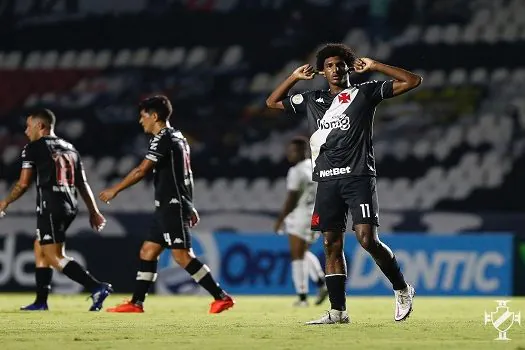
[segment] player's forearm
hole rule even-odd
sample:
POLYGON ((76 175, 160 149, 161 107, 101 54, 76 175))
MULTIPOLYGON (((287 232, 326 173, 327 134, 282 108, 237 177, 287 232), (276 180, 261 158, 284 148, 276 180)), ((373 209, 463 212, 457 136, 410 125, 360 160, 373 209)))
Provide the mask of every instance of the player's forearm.
POLYGON ((91 188, 88 183, 85 183, 79 187, 78 188, 80 194, 90 213, 99 212, 98 206, 97 205, 92 191, 91 188))
POLYGON ((379 72, 391 77, 398 81, 405 83, 412 88, 416 87, 420 84, 422 80, 421 76, 418 75, 401 68, 392 66, 379 62, 375 61, 371 68, 371 70, 379 72))
POLYGON ((290 90, 299 80, 295 76, 291 75, 276 88, 266 100, 266 104, 268 108, 278 108, 277 103, 282 101, 288 94, 290 90))
POLYGON ((9 194, 5 199, 6 203, 9 204, 15 201, 21 197, 27 190, 29 186, 30 185, 19 182, 17 182, 13 187, 10 193, 9 194))
POLYGON ((284 221, 284 220, 295 208, 297 206, 298 198, 292 197, 294 196, 289 196, 286 200, 280 214, 279 215, 277 220, 280 222, 284 221))
POLYGON ((132 186, 140 181, 144 178, 146 174, 145 173, 141 168, 137 167, 132 170, 121 182, 116 185, 115 184, 114 190, 118 193, 127 188, 132 186))

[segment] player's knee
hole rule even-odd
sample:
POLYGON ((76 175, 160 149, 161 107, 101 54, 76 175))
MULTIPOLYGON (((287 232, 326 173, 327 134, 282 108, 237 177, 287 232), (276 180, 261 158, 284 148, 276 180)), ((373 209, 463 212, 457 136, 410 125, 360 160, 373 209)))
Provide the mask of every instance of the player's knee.
POLYGON ((157 260, 157 254, 156 250, 151 247, 147 245, 142 245, 141 250, 140 248, 139 256, 141 260, 152 261, 157 260))
POLYGON ((330 235, 326 235, 324 241, 325 255, 326 253, 327 258, 332 259, 336 259, 342 257, 343 253, 343 243, 342 236, 340 237, 335 237, 330 235))
POLYGON ((379 245, 380 244, 376 237, 370 232, 365 230, 361 230, 363 231, 356 231, 356 235, 359 242, 362 247, 368 252, 373 252, 379 245))
POLYGON ((65 257, 63 255, 63 254, 54 250, 48 249, 43 249, 41 253, 41 258, 42 258, 51 263, 55 262, 53 261, 58 261, 65 257))

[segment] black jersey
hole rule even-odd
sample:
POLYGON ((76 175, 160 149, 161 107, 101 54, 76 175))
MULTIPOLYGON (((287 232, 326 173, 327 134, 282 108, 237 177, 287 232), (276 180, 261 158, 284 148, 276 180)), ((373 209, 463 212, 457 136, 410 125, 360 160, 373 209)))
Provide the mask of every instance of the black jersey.
POLYGON ((151 139, 148 152, 146 158, 156 163, 154 169, 155 203, 156 207, 164 207, 170 204, 176 204, 180 203, 185 217, 191 214, 193 206, 193 178, 190 161, 190 148, 187 141, 181 132, 170 127, 166 127, 151 139))
POLYGON ((287 113, 306 115, 309 123, 310 139, 310 145, 312 154, 313 176, 313 181, 323 181, 358 175, 376 175, 372 136, 373 119, 376 107, 382 100, 393 96, 393 81, 370 81, 352 86, 333 96, 329 90, 312 91, 294 95, 283 100, 283 104, 287 113))
POLYGON ((25 146, 22 152, 22 168, 36 169, 37 208, 37 212, 50 211, 61 211, 67 213, 73 213, 77 211, 77 195, 76 186, 82 182, 85 182, 85 175, 79 154, 72 144, 62 139, 55 136, 45 136, 35 141, 31 142, 25 146))

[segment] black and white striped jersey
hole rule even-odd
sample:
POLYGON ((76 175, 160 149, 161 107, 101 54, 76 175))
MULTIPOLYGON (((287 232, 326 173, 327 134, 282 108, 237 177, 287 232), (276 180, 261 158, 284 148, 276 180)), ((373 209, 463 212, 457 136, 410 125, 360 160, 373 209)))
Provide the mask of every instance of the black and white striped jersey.
POLYGON ((370 81, 354 85, 342 91, 336 95, 332 95, 329 90, 323 90, 311 91, 290 96, 283 100, 284 109, 290 114, 305 115, 308 119, 313 168, 313 181, 324 181, 352 176, 367 175, 376 175, 372 137, 373 133, 373 121, 376 107, 382 100, 393 96, 393 81, 389 81, 370 81))
POLYGON ((176 204, 180 203, 185 217, 191 214, 191 210, 193 207, 193 178, 190 160, 190 148, 186 139, 180 131, 170 127, 164 128, 150 140, 149 148, 145 158, 151 161, 155 162, 154 173, 155 201, 156 207, 164 207, 170 204, 176 204))
POLYGON ((76 187, 82 182, 86 181, 84 170, 81 162, 80 155, 72 144, 56 136, 44 136, 37 140, 29 143, 24 148, 21 155, 22 164, 22 168, 30 169, 34 169, 36 173, 37 205, 37 212, 41 213, 45 210, 56 212, 58 211, 70 213, 75 213, 78 207, 76 187))

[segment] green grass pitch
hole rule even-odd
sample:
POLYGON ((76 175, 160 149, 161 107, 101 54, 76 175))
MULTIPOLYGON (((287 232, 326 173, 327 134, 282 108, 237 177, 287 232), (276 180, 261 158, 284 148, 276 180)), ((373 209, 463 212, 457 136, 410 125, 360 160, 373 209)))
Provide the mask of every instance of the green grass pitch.
MULTIPOLYGON (((303 322, 321 316, 328 304, 318 307, 292 308, 293 297, 269 296, 255 297, 239 296, 233 309, 217 315, 207 314, 210 298, 197 296, 150 296, 146 303, 146 314, 112 314, 105 312, 94 313, 86 312, 90 304, 84 295, 70 296, 50 296, 50 312, 19 312, 18 307, 32 301, 33 294, 0 294, 0 350, 19 349, 57 350, 80 349, 145 349, 249 349, 394 349, 525 349, 525 321, 521 327, 516 323, 508 332, 509 341, 494 341, 498 333, 491 324, 484 326, 484 311, 494 311, 496 307, 495 298, 416 297, 412 316, 405 322, 397 323, 393 321, 393 297, 349 297, 347 302, 352 323, 345 325, 304 326, 303 322)), ((525 298, 508 298, 511 312, 521 311, 525 319, 525 298)), ((112 294, 105 303, 106 307, 119 303, 125 296, 112 294)))

